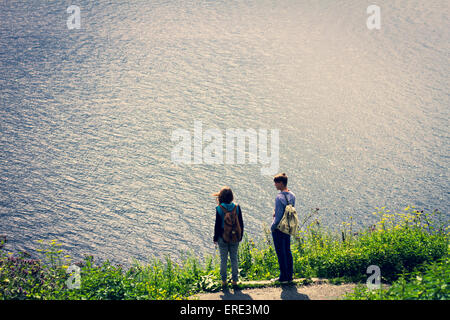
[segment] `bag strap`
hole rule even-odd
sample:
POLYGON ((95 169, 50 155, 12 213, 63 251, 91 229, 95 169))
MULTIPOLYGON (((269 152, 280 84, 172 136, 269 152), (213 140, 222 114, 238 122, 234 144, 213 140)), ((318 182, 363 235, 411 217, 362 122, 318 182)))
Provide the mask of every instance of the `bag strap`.
POLYGON ((237 215, 237 205, 235 204, 234 208, 230 211, 226 210, 220 203, 219 205, 222 210, 223 210, 224 214, 224 215, 229 212, 233 212, 235 211, 237 215))
POLYGON ((219 206, 222 210, 224 214, 224 215, 228 212, 220 203, 219 206))
POLYGON ((282 193, 284 196, 287 202, 287 205, 285 206, 289 205, 289 201, 285 193, 282 192, 282 193))

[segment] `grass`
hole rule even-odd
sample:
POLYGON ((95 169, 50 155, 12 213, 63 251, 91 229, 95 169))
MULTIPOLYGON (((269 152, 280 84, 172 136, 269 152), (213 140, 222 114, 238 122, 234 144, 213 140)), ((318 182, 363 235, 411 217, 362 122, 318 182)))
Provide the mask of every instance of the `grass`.
MULTIPOLYGON (((402 213, 391 213, 383 207, 372 214, 378 216, 378 222, 366 229, 355 232, 352 220, 343 224, 340 231, 330 231, 321 226, 317 208, 304 216, 298 235, 292 239, 295 278, 329 278, 334 283, 353 281, 364 283, 368 277, 367 266, 376 265, 381 269, 381 281, 392 285, 387 289, 370 291, 361 284, 347 299, 374 299, 378 298, 401 299, 417 298, 422 299, 449 299, 448 286, 448 252, 449 246, 448 221, 442 221, 444 216, 436 211, 427 213, 408 207, 402 213)), ((55 240, 48 242, 40 241, 39 257, 32 258, 24 253, 15 254, 6 250, 6 239, 0 240, 0 299, 184 299, 198 292, 218 290, 220 286, 219 261, 217 256, 210 256, 202 261, 193 254, 186 254, 178 264, 169 258, 153 260, 146 264, 135 263, 129 269, 106 262, 97 265, 91 255, 78 263, 81 286, 69 290, 74 273, 67 272, 73 263, 68 255, 64 254, 55 240)), ((257 242, 244 236, 239 248, 240 280, 264 280, 277 277, 279 272, 277 259, 269 230, 265 230, 263 239, 257 242)))
POLYGON ((402 274, 399 279, 393 282, 389 288, 383 288, 371 290, 361 284, 351 293, 346 295, 344 299, 353 300, 441 300, 448 300, 450 296, 450 270, 448 267, 449 260, 448 256, 434 262, 428 263, 417 268, 414 272, 402 274))

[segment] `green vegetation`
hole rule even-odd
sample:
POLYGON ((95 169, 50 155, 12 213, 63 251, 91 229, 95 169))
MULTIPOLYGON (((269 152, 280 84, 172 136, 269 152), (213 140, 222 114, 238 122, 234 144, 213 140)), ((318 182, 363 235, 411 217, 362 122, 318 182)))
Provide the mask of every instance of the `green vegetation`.
MULTIPOLYGON (((370 291, 363 286, 358 286, 348 299, 449 299, 449 281, 448 256, 449 246, 448 221, 442 221, 443 215, 438 212, 426 213, 407 207, 404 212, 392 214, 383 208, 373 213, 379 217, 379 222, 367 229, 354 232, 352 220, 344 224, 339 232, 327 230, 321 226, 317 208, 304 217, 297 237, 292 242, 295 278, 331 278, 335 284, 344 281, 365 282, 368 276, 366 272, 368 265, 378 265, 381 271, 382 282, 393 284, 387 289, 370 291)), ((6 250, 5 240, 0 242, 0 299, 184 299, 197 292, 218 290, 220 285, 219 257, 207 257, 203 262, 192 254, 188 254, 177 263, 167 257, 163 260, 155 259, 146 264, 135 263, 128 269, 106 262, 97 265, 91 256, 78 263, 81 284, 79 288, 69 289, 68 282, 72 283, 73 274, 66 272, 72 263, 70 257, 64 254, 55 240, 48 242, 40 241, 40 257, 32 259, 24 253, 14 254, 6 250)), ((260 280, 278 277, 278 264, 270 233, 266 229, 263 240, 256 242, 245 237, 239 248, 240 280, 260 280)))
POLYGON ((345 298, 351 300, 377 300, 381 299, 386 300, 448 300, 450 297, 450 270, 448 266, 449 260, 448 256, 437 261, 420 266, 416 271, 409 273, 402 274, 399 279, 393 282, 389 288, 384 288, 370 291, 367 287, 360 284, 353 293, 347 295, 345 298))

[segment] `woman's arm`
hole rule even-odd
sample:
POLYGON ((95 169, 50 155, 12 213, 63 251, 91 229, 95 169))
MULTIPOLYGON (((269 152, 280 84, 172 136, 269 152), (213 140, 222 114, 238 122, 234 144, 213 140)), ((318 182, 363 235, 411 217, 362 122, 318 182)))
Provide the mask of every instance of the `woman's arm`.
POLYGON ((241 239, 240 239, 241 241, 244 234, 244 224, 242 214, 241 208, 238 204, 239 215, 238 213, 238 218, 241 228, 241 239))
POLYGON ((221 221, 220 216, 216 207, 216 218, 214 230, 214 234, 213 241, 216 242, 217 242, 220 235, 221 227, 221 221))

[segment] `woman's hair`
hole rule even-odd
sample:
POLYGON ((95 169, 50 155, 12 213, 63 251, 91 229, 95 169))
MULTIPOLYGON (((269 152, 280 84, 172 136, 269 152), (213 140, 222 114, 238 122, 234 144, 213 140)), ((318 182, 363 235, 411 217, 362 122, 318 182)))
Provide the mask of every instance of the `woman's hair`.
POLYGON ((234 198, 231 188, 225 186, 221 188, 221 190, 217 193, 216 193, 212 195, 218 197, 219 204, 220 203, 226 203, 228 204, 232 202, 234 198))
POLYGON ((283 186, 287 186, 288 180, 288 178, 286 174, 284 173, 280 173, 275 176, 273 180, 277 183, 281 182, 285 185, 283 186))

